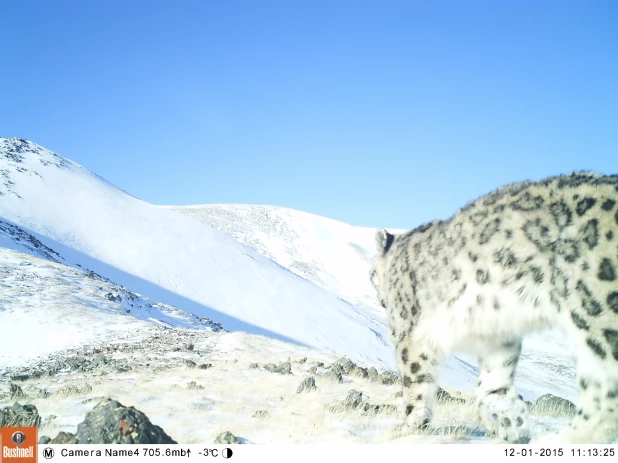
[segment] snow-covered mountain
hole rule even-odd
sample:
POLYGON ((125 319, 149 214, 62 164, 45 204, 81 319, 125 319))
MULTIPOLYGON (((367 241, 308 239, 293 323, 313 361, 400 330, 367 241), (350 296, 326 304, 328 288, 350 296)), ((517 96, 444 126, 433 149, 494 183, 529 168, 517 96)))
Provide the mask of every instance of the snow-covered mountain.
MULTIPOLYGON (((155 206, 133 197, 80 166, 31 142, 19 139, 0 139, 0 246, 25 253, 63 265, 94 272, 148 301, 157 302, 220 323, 229 331, 243 331, 330 351, 379 368, 396 368, 383 310, 378 304, 368 278, 369 266, 375 250, 373 229, 356 227, 307 213, 277 207, 243 205, 155 206)), ((525 399, 532 399, 548 392, 577 401, 571 357, 559 333, 549 332, 526 338, 516 381, 525 399)), ((440 379, 442 386, 471 390, 475 386, 477 370, 474 357, 460 355, 449 358, 440 379)), ((0 324, 13 323, 10 313, 0 310, 0 324)), ((10 284, 0 296, 9 297, 10 284)))
POLYGON ((230 204, 208 204, 192 206, 169 206, 169 208, 207 224, 321 287, 352 303, 382 311, 368 277, 368 272, 375 250, 375 229, 351 226, 345 223, 300 211, 274 206, 230 204))
POLYGON ((133 197, 79 165, 26 140, 13 138, 0 140, 0 216, 8 223, 35 237, 54 259, 89 269, 148 298, 221 323, 228 330, 239 330, 344 353, 357 360, 385 368, 394 364, 385 321, 372 310, 348 303, 207 225, 172 211, 149 204, 133 197))

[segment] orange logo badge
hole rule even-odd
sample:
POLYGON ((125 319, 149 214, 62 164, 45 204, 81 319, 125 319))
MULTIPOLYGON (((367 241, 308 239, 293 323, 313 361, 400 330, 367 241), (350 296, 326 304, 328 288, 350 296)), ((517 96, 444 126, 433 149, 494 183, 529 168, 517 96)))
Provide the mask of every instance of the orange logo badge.
POLYGON ((0 458, 0 463, 37 463, 37 457, 38 433, 38 427, 3 427, 1 430, 1 438, 0 445, 1 449, 0 458))

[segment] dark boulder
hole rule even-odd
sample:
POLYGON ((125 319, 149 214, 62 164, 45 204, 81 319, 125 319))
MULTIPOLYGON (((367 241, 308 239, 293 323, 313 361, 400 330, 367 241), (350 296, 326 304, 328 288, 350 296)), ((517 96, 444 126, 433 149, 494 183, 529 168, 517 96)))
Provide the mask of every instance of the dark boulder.
POLYGON ((76 435, 79 444, 173 444, 177 443, 158 426, 152 424, 146 415, 133 407, 126 407, 115 400, 107 398, 97 404, 93 410, 86 414, 84 421, 78 425, 76 435))

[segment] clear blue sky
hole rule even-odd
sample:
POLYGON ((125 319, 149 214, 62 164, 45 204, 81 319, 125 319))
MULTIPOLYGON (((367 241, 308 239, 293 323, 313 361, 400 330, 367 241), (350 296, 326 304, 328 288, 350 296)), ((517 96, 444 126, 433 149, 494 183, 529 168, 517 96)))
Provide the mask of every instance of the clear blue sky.
POLYGON ((509 182, 586 169, 618 174, 618 2, 614 0, 506 0, 470 1, 254 0, 145 1, 87 0, 3 0, 0 4, 0 136, 27 138, 78 162, 140 199, 157 204, 241 203, 272 204, 308 211, 357 225, 411 228, 430 219, 446 218, 467 201, 509 182))

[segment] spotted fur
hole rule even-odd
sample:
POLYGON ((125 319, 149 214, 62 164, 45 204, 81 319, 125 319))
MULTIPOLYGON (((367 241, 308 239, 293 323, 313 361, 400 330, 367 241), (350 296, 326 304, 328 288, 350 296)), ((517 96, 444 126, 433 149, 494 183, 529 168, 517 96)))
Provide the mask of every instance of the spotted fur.
POLYGON ((430 222, 406 233, 394 235, 382 229, 377 232, 378 252, 373 264, 371 279, 381 303, 386 309, 403 381, 403 394, 407 425, 414 429, 427 425, 431 419, 438 369, 445 356, 456 350, 467 350, 479 355, 479 382, 475 399, 484 428, 508 441, 527 440, 529 421, 525 404, 515 390, 513 382, 523 336, 530 332, 561 325, 570 338, 578 370, 580 397, 578 413, 561 432, 545 439, 565 443, 610 443, 618 438, 618 242, 612 238, 618 228, 618 175, 577 172, 533 182, 529 181, 507 185, 469 203, 448 220, 430 222))

